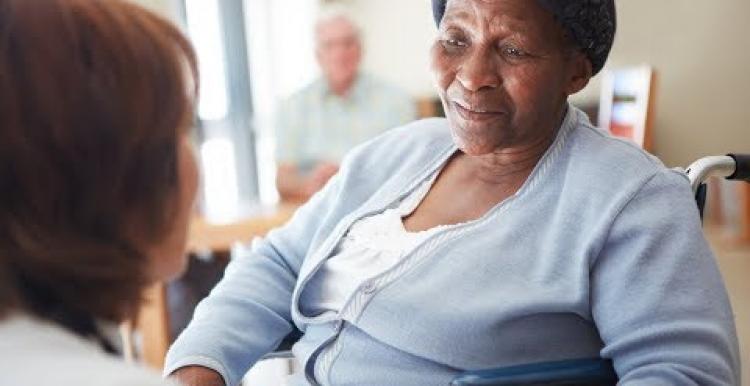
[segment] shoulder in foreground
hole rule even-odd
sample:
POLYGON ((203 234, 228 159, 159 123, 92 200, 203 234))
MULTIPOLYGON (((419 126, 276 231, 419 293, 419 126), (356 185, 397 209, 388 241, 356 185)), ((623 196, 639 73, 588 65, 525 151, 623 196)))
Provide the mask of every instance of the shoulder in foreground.
POLYGON ((0 362, 0 385, 16 385, 97 386, 178 386, 174 383, 163 380, 158 373, 149 369, 126 363, 119 358, 104 353, 97 344, 89 340, 81 338, 54 324, 23 315, 16 315, 0 323, 0 352, 14 352, 12 356, 4 357, 0 362))
POLYGON ((405 151, 418 152, 424 151, 428 152, 450 147, 453 143, 448 123, 445 118, 427 118, 408 123, 404 125, 389 130, 358 147, 370 151, 379 150, 400 153, 405 151))
MULTIPOLYGON (((55 384, 61 386, 95 386, 178 386, 175 382, 163 379, 160 374, 149 369, 135 365, 126 363, 116 357, 94 356, 85 357, 75 355, 68 359, 58 359, 53 363, 49 363, 46 369, 50 375, 49 383, 43 382, 39 385, 55 384)), ((41 377, 47 379, 46 375, 41 377)))
POLYGON ((389 130, 352 150, 346 157, 348 161, 356 163, 373 161, 384 165, 390 160, 394 162, 426 162, 441 153, 447 151, 454 146, 447 120, 443 118, 428 118, 409 123, 405 125, 389 130))
POLYGON ((594 127, 582 113, 578 112, 579 116, 578 123, 569 140, 570 159, 576 169, 592 175, 608 175, 622 181, 635 179, 643 181, 657 174, 668 171, 667 167, 656 157, 650 154, 633 143, 613 136, 604 130, 594 127))
POLYGON ((98 386, 179 386, 177 382, 163 379, 158 373, 142 367, 130 364, 126 364, 119 360, 113 359, 108 366, 102 366, 101 370, 97 369, 97 373, 101 374, 96 384, 98 386))

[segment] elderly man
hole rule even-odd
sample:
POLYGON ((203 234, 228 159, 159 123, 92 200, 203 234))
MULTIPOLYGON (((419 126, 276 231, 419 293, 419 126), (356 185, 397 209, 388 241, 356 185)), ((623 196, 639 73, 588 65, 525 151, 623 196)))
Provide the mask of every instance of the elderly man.
POLYGON ((412 120, 416 117, 414 102, 402 91, 360 71, 362 47, 359 29, 343 8, 328 8, 322 12, 316 24, 316 57, 322 71, 322 77, 311 84, 282 104, 277 119, 277 160, 279 164, 277 175, 277 187, 283 200, 290 201, 305 201, 314 193, 319 190, 338 169, 338 165, 344 155, 356 145, 374 137, 378 134, 412 120))
POLYGON ((393 130, 354 150, 324 189, 298 211, 289 223, 269 234, 231 262, 224 279, 196 311, 193 321, 169 352, 166 371, 179 373, 189 386, 202 377, 234 386, 253 363, 273 348, 296 326, 305 333, 292 349, 306 376, 294 385, 446 386, 464 371, 511 366, 526 363, 595 358, 611 360, 621 385, 735 386, 740 382, 738 344, 729 300, 713 255, 702 233, 699 215, 686 175, 665 167, 657 158, 592 126, 583 112, 568 104, 569 96, 581 90, 604 65, 615 35, 615 0, 433 0, 439 29, 431 52, 433 75, 448 118, 419 121, 393 130))

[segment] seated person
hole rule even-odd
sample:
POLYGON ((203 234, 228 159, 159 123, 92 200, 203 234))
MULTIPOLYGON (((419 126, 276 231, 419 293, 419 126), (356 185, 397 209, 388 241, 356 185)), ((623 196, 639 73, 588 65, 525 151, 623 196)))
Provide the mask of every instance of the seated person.
POLYGON ((118 352, 117 323, 135 318, 145 286, 174 277, 184 269, 187 228, 197 187, 197 169, 188 137, 197 82, 196 61, 190 44, 172 24, 141 8, 121 0, 0 0, 0 386, 151 386, 172 384, 151 371, 123 363, 118 352))
POLYGON ((404 92, 361 71, 362 44, 359 28, 342 7, 328 7, 321 12, 315 27, 316 57, 322 72, 322 77, 306 87, 283 103, 277 115, 277 157, 279 165, 277 172, 277 187, 283 201, 303 202, 320 189, 336 171, 344 154, 360 143, 372 138, 385 131, 411 121, 416 117, 415 104, 404 92))
POLYGON ((432 69, 448 118, 424 120, 393 130, 347 155, 339 172, 285 226, 272 232, 230 263, 225 277, 197 309, 193 321, 168 352, 165 372, 190 385, 236 385, 249 367, 274 348, 295 326, 304 333, 292 350, 304 374, 294 385, 446 385, 462 371, 504 367, 527 363, 599 357, 611 360, 622 385, 738 385, 740 381, 738 347, 733 315, 722 279, 703 233, 696 204, 686 175, 666 168, 657 158, 592 126, 583 113, 567 103, 568 97, 581 90, 605 63, 615 34, 615 0, 442 0, 433 1, 439 32, 432 50, 432 69))

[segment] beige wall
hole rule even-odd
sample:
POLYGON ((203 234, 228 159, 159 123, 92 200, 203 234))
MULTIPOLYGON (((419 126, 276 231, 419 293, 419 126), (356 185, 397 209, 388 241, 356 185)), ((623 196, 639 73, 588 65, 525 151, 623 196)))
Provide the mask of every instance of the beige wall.
POLYGON ((435 28, 430 9, 430 0, 348 0, 340 3, 350 4, 355 16, 362 25, 365 44, 365 57, 364 66, 371 72, 404 88, 412 95, 418 97, 434 96, 434 91, 429 70, 428 52, 435 32, 435 28))
MULTIPOLYGON (((659 71, 660 81, 656 103, 657 111, 655 126, 655 152, 670 166, 684 165, 703 155, 733 151, 750 152, 750 21, 750 0, 621 0, 617 2, 620 19, 618 34, 610 62, 610 67, 647 63, 652 65, 659 71)), ((350 0, 343 2, 351 4, 363 24, 367 46, 366 67, 380 76, 397 82, 417 97, 433 94, 428 68, 427 51, 434 32, 428 0, 350 0)), ((597 100, 599 92, 597 78, 588 89, 573 99, 578 102, 597 100)))
MULTIPOLYGON (((669 166, 684 165, 703 155, 733 151, 750 153, 750 22, 750 0, 716 0, 706 1, 684 0, 628 0, 617 2, 620 20, 618 35, 610 60, 611 67, 645 63, 653 65, 659 74, 656 104, 655 139, 655 151, 669 166)), ((581 96, 589 99, 598 97, 597 84, 581 96)))

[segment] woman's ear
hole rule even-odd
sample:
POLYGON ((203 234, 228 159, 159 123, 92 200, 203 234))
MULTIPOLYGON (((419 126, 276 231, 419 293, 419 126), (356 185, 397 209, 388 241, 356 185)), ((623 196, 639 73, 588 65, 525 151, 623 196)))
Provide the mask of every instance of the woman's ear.
POLYGON ((593 69, 591 61, 581 52, 577 52, 570 59, 566 91, 567 95, 572 95, 580 91, 587 86, 593 74, 593 69))

